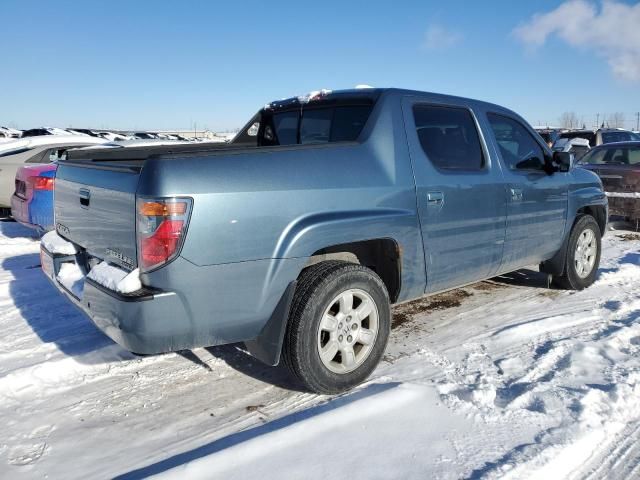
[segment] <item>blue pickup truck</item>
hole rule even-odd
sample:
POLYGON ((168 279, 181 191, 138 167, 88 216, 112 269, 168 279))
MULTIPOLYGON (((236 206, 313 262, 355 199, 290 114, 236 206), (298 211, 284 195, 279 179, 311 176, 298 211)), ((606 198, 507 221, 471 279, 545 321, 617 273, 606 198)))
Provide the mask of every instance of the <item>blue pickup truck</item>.
POLYGON ((60 161, 55 188, 55 237, 42 242, 42 267, 52 282, 90 317, 101 330, 129 351, 148 354, 244 341, 249 353, 273 366, 283 360, 301 383, 312 392, 336 393, 350 388, 367 378, 383 355, 391 325, 390 305, 475 282, 533 264, 552 276, 555 283, 565 288, 582 289, 594 282, 607 220, 607 200, 597 175, 573 166, 570 154, 550 151, 540 136, 517 114, 500 106, 458 97, 396 89, 361 89, 319 93, 270 103, 260 110, 230 143, 212 146, 191 145, 69 151, 68 159, 60 161))

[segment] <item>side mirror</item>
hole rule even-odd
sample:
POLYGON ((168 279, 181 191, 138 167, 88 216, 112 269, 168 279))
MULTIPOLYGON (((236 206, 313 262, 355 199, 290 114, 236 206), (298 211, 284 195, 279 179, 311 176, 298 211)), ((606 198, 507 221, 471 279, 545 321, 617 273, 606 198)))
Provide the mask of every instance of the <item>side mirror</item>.
POLYGON ((574 167, 575 157, 574 153, 568 152, 561 152, 555 151, 553 154, 553 161, 558 167, 558 171, 563 172, 568 172, 574 167))

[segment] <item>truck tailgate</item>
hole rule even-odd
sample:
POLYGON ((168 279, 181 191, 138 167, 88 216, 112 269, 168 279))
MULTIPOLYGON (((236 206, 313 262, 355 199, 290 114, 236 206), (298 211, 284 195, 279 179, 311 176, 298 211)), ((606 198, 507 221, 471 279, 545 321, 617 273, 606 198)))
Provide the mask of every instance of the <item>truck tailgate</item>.
POLYGON ((102 168, 92 165, 77 165, 61 162, 58 169, 55 187, 55 222, 58 233, 68 240, 84 248, 91 255, 129 269, 137 267, 136 244, 136 191, 140 169, 124 165, 120 168, 102 168))

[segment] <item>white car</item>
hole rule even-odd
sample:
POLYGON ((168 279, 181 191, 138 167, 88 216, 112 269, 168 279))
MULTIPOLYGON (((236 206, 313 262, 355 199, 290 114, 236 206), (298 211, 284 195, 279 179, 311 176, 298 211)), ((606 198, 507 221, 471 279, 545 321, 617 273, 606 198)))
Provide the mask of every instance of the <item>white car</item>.
POLYGON ((8 127, 0 126, 0 139, 11 139, 20 138, 22 135, 22 131, 8 127))
POLYGON ((0 143, 0 216, 6 216, 11 205, 10 201, 15 187, 15 176, 19 167, 25 164, 40 164, 49 162, 58 155, 58 151, 63 149, 93 145, 106 143, 106 139, 77 135, 44 135, 46 136, 30 137, 0 143))
POLYGON ((552 149, 553 151, 574 153, 576 161, 583 157, 590 149, 590 144, 588 139, 577 137, 575 138, 558 138, 553 144, 552 149))

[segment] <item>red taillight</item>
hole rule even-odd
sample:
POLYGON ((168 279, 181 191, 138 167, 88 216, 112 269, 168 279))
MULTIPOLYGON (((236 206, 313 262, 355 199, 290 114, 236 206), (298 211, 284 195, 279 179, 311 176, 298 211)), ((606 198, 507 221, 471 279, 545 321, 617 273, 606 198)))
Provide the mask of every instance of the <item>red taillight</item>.
POLYGON ((34 178, 34 190, 46 190, 51 191, 54 189, 54 185, 55 179, 51 177, 38 176, 34 178))
POLYGON ((191 205, 191 199, 174 198, 170 199, 155 199, 151 200, 139 199, 137 207, 138 224, 137 228, 140 266, 146 271, 159 267, 173 259, 179 252, 186 230, 187 221, 191 205))
POLYGON ((141 259, 143 268, 149 268, 166 262, 176 253, 180 239, 184 222, 180 220, 163 220, 159 227, 151 236, 141 239, 141 259))

